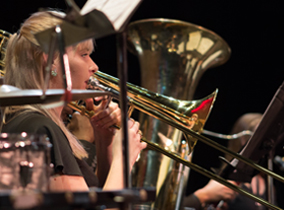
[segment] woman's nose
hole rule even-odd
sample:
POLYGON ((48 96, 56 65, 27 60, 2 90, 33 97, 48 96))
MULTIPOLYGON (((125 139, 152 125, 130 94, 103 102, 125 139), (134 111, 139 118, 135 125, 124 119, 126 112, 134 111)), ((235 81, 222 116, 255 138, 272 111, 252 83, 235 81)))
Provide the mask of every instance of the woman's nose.
POLYGON ((92 74, 98 71, 99 68, 98 67, 96 63, 92 61, 90 66, 89 69, 90 74, 92 74))

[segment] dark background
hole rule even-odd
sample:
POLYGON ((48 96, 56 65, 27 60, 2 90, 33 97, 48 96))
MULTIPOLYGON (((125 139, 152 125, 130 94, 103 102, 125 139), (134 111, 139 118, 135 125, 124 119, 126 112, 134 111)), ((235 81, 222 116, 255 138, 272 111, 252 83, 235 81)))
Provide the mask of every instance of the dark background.
MULTIPOLYGON (((223 1, 211 0, 144 0, 133 16, 131 21, 148 18, 168 18, 186 21, 202 26, 213 31, 222 37, 230 45, 232 52, 230 59, 223 65, 206 71, 200 82, 195 95, 196 99, 206 96, 217 88, 219 89, 218 96, 206 125, 204 129, 222 133, 229 133, 235 121, 243 114, 250 112, 264 112, 274 94, 283 81, 284 76, 283 59, 283 39, 284 23, 282 1, 270 0, 223 1)), ((60 8, 66 9, 64 0, 11 0, 0 2, 0 29, 15 33, 19 28, 22 21, 42 7, 60 8)), ((101 71, 116 75, 116 50, 115 35, 97 40, 97 48, 93 56, 101 71)), ((196 148, 194 161, 208 167, 218 167, 217 157, 218 153, 213 149, 199 142, 196 148)), ((128 77, 130 82, 139 85, 140 73, 139 64, 136 56, 128 54, 129 64, 128 77)), ((198 179, 197 184, 192 185, 192 190, 203 184, 207 180, 193 173, 191 179, 198 179)), ((76 0, 77 6, 82 7, 85 1, 76 0)), ((215 140, 225 145, 226 141, 215 140)))

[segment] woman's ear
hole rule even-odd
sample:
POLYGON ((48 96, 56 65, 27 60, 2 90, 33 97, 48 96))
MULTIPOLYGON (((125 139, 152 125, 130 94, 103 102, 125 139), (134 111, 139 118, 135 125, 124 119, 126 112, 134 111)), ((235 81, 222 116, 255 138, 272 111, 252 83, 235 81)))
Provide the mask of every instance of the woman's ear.
MULTIPOLYGON (((56 53, 55 52, 52 60, 52 63, 53 65, 58 58, 58 54, 56 53)), ((45 62, 46 64, 48 60, 48 54, 44 53, 43 54, 43 58, 45 62)))
MULTIPOLYGON (((47 66, 48 62, 48 54, 44 53, 43 54, 44 65, 47 66)), ((54 55, 54 58, 52 60, 51 66, 52 64, 51 69, 57 68, 56 67, 55 61, 56 57, 54 55)))
MULTIPOLYGON (((58 73, 57 71, 57 67, 55 57, 54 57, 51 62, 50 71, 49 69, 51 76, 56 77, 58 73)), ((43 67, 44 65, 46 69, 46 66, 47 68, 48 62, 50 62, 48 59, 48 55, 44 53, 43 54, 43 67)))
POLYGON ((48 55, 44 53, 43 54, 43 59, 45 64, 47 64, 48 55))

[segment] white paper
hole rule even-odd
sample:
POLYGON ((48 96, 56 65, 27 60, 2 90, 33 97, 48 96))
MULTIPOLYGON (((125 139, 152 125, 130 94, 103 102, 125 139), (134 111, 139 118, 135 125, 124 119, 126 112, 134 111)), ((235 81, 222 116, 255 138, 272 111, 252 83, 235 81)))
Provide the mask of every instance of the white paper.
POLYGON ((84 15, 96 9, 104 13, 110 21, 112 24, 115 30, 119 30, 120 28, 124 23, 132 12, 138 5, 141 1, 142 0, 88 0, 83 7, 80 12, 81 15, 84 15))

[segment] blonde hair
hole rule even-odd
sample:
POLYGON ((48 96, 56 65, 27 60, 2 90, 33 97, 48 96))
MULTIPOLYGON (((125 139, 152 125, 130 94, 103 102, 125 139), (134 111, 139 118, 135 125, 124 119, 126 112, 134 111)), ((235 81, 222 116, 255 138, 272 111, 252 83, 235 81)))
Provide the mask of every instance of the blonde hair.
MULTIPOLYGON (((23 24, 18 34, 13 34, 8 43, 5 59, 5 83, 22 89, 42 89, 44 82, 45 76, 44 74, 46 63, 43 56, 43 52, 34 36, 37 33, 60 24, 62 20, 54 16, 57 15, 64 16, 64 13, 60 13, 55 11, 44 11, 35 13, 28 18, 23 24)), ((74 155, 80 159, 87 157, 87 153, 81 144, 68 130, 65 126, 61 118, 56 113, 55 109, 50 109, 46 110, 41 108, 40 105, 25 105, 27 106, 7 107, 4 112, 4 116, 10 113, 14 113, 20 111, 23 113, 37 111, 52 119, 62 130, 66 136, 69 142, 74 155)))

